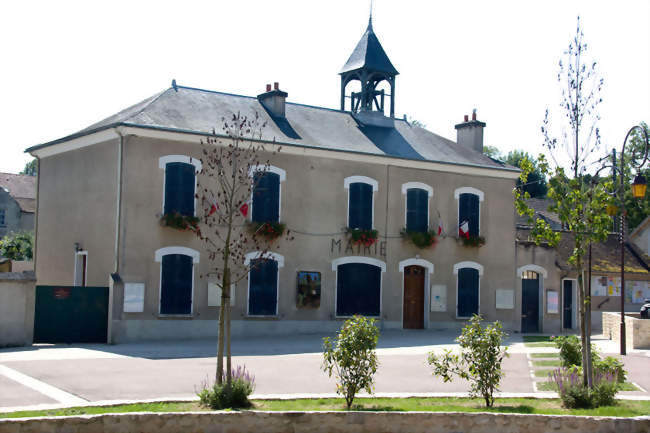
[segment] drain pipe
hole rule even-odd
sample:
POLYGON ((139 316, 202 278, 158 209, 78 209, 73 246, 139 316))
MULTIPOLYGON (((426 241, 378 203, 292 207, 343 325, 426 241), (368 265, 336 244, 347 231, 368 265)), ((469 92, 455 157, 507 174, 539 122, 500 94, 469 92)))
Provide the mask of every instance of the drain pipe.
POLYGON ((123 154, 124 136, 120 127, 116 127, 114 130, 118 138, 117 150, 116 197, 116 210, 115 231, 114 254, 114 260, 113 271, 109 277, 108 321, 107 326, 107 344, 113 344, 112 333, 112 322, 114 298, 114 284, 122 281, 119 275, 119 263, 120 231, 121 209, 122 181, 123 159, 123 154))

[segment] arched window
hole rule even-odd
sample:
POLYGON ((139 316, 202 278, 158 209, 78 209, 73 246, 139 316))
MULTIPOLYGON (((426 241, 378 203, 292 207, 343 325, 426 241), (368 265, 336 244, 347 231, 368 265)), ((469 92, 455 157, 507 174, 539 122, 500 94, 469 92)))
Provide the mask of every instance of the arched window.
POLYGON ((469 318, 474 314, 480 314, 480 277, 483 273, 483 266, 474 262, 461 262, 454 265, 453 272, 457 277, 457 310, 456 314, 457 318, 469 318))
POLYGON ((374 192, 378 190, 378 182, 371 178, 364 176, 351 176, 344 179, 344 186, 348 191, 348 227, 352 229, 360 229, 369 230, 373 229, 374 223, 374 192))
POLYGON ((455 190, 455 197, 458 201, 458 233, 460 237, 477 237, 480 233, 480 204, 484 199, 484 193, 477 189, 470 187, 463 187, 455 190))
POLYGON ((426 232, 429 228, 429 199, 433 194, 433 189, 428 185, 418 182, 410 182, 402 185, 402 194, 405 195, 406 202, 405 206, 406 210, 405 221, 406 231, 426 232))
POLYGON ((281 196, 281 182, 286 179, 286 171, 273 166, 270 166, 265 169, 263 168, 259 170, 252 169, 250 174, 253 178, 254 184, 251 207, 252 205, 251 220, 254 222, 279 222, 280 218, 281 196))
POLYGON ((283 267, 284 263, 284 257, 276 253, 267 253, 254 252, 246 254, 245 263, 250 267, 249 272, 248 301, 247 310, 248 316, 275 316, 278 314, 279 280, 279 268, 283 267))
POLYGON ((187 216, 195 216, 195 201, 196 173, 201 170, 201 163, 198 159, 183 155, 167 155, 159 158, 159 167, 165 170, 164 182, 163 211, 164 214, 177 213, 187 216))
POLYGON ((160 280, 160 302, 159 311, 161 315, 192 315, 194 272, 194 264, 199 262, 199 253, 195 250, 184 247, 166 247, 160 249, 155 252, 155 261, 161 263, 160 280))
POLYGON ((379 317, 381 313, 381 273, 386 271, 386 266, 384 262, 371 258, 354 256, 335 259, 332 263, 332 269, 337 272, 336 285, 336 317, 348 317, 356 314, 374 317, 379 317))

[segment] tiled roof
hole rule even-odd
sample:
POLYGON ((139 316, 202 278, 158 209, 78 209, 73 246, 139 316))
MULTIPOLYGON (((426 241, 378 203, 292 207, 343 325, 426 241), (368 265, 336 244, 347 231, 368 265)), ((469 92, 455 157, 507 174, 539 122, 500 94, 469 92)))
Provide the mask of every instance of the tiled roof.
POLYGON ((35 212, 36 204, 36 177, 34 176, 6 173, 0 173, 0 187, 8 191, 9 195, 17 201, 22 211, 25 212, 31 213, 35 212))
MULTIPOLYGON (((548 210, 548 208, 552 202, 550 199, 532 198, 525 201, 527 202, 528 206, 535 210, 536 218, 542 218, 548 223, 553 230, 562 230, 562 225, 557 214, 548 210)), ((516 222, 517 226, 524 227, 529 226, 527 216, 521 216, 517 215, 517 220, 516 222)))
POLYGON ((286 103, 286 124, 277 124, 256 98, 180 86, 174 86, 70 136, 30 148, 31 151, 103 129, 120 125, 137 126, 174 131, 207 134, 214 130, 220 130, 222 118, 228 118, 237 113, 249 116, 258 113, 267 124, 261 139, 276 141, 281 144, 396 157, 514 171, 518 169, 494 160, 479 152, 474 151, 429 131, 412 125, 401 119, 387 119, 393 126, 380 134, 355 119, 350 112, 292 103, 286 103))
POLYGON ((385 72, 390 74, 397 75, 398 73, 385 52, 373 30, 372 25, 372 21, 370 20, 366 31, 358 43, 347 62, 342 68, 341 73, 361 69, 366 69, 372 71, 385 72))

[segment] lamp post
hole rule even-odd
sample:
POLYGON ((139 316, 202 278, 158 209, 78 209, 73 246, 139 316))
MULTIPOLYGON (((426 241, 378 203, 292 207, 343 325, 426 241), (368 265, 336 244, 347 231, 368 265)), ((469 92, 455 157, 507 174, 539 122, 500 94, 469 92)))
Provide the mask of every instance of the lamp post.
MULTIPOLYGON (((624 311, 625 299, 625 243, 626 221, 625 198, 624 199, 625 187, 625 148, 629 137, 634 130, 638 128, 642 131, 644 141, 643 152, 644 156, 642 161, 636 168, 641 169, 647 161, 650 144, 647 132, 642 126, 636 125, 629 130, 625 138, 620 155, 620 169, 618 169, 620 176, 620 191, 621 215, 619 231, 619 235, 621 251, 621 275, 620 330, 620 355, 626 355, 626 332, 624 311)), ((647 184, 645 177, 640 173, 636 175, 632 184, 632 192, 634 198, 642 198, 645 196, 647 184)), ((634 156, 637 149, 633 149, 632 165, 635 160, 634 156)), ((617 169, 614 161, 613 170, 617 169)))

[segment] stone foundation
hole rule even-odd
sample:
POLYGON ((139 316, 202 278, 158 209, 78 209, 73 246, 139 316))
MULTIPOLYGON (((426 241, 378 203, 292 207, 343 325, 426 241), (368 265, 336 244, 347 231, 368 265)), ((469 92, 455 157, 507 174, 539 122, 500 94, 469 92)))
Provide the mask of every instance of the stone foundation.
POLYGON ((583 432, 602 433, 606 432, 629 433, 650 432, 650 418, 577 417, 568 416, 476 413, 369 412, 244 412, 145 413, 114 414, 51 418, 21 419, 0 419, 0 433, 37 433, 50 431, 75 433, 88 432, 122 433, 137 432, 146 433, 209 432, 222 433, 296 433, 300 432, 321 433, 455 433, 463 432, 482 433, 510 433, 583 432))

